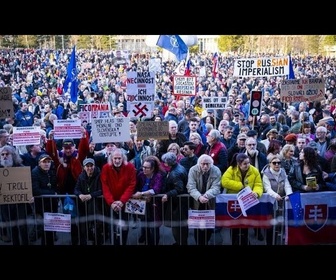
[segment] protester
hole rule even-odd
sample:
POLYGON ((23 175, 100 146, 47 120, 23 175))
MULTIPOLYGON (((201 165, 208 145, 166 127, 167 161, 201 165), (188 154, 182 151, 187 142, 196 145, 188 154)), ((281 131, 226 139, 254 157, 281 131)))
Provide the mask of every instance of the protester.
POLYGON ((135 190, 136 184, 136 170, 133 164, 127 162, 127 157, 119 147, 118 149, 113 150, 108 159, 108 163, 103 166, 101 173, 102 190, 105 201, 107 205, 111 210, 113 216, 111 218, 113 230, 113 237, 111 236, 112 245, 126 245, 127 243, 129 227, 128 224, 128 215, 125 211, 125 204, 132 196, 135 190))
MULTIPOLYGON (((218 167, 213 164, 213 160, 211 156, 204 154, 197 159, 197 164, 191 167, 188 176, 187 188, 188 192, 193 199, 190 208, 194 210, 215 210, 215 197, 220 193, 221 189, 221 171, 218 167)), ((213 233, 213 229, 203 228, 199 229, 194 229, 194 237, 197 245, 207 245, 213 233)))
MULTIPOLYGON (((52 159, 49 155, 44 153, 38 157, 38 165, 33 168, 31 172, 32 174, 32 188, 34 200, 34 206, 36 217, 42 217, 39 219, 44 220, 44 213, 58 213, 58 199, 53 195, 57 195, 57 183, 56 172, 55 168, 52 168, 52 159)), ((40 227, 42 228, 41 241, 41 245, 54 245, 55 233, 54 231, 44 230, 44 227, 40 227)))
POLYGON ((157 197, 153 198, 153 196, 161 193, 163 189, 164 180, 166 173, 160 166, 160 160, 155 156, 149 156, 144 159, 142 169, 137 176, 136 192, 134 193, 132 197, 138 199, 146 199, 146 206, 145 215, 139 215, 139 217, 142 222, 141 231, 141 235, 139 239, 139 243, 144 243, 144 242, 148 245, 158 245, 160 240, 160 227, 162 223, 161 214, 162 216, 161 205, 161 200, 157 197))
MULTIPOLYGON (((28 231, 27 220, 27 212, 30 207, 29 203, 13 203, 9 204, 2 204, 0 208, 3 215, 8 215, 4 220, 4 216, 2 217, 3 221, 9 221, 9 228, 7 228, 7 233, 8 235, 10 230, 11 236, 12 244, 16 246, 21 245, 29 245, 28 231)), ((0 150, 0 168, 13 167, 19 168, 24 166, 21 158, 13 146, 5 145, 0 150)), ((20 172, 19 170, 16 172, 20 172)))
MULTIPOLYGON (((288 180, 287 175, 285 169, 281 167, 281 157, 278 155, 269 155, 269 164, 265 166, 263 170, 261 171, 262 175, 262 180, 264 191, 265 192, 276 199, 277 202, 275 215, 274 218, 277 224, 277 217, 283 217, 284 213, 284 200, 288 199, 288 195, 292 194, 292 188, 288 180)), ((276 224, 266 230, 266 245, 275 245, 275 236, 273 235, 275 230, 280 228, 284 225, 280 221, 280 225, 276 224)))
POLYGON ((177 161, 177 157, 175 153, 171 152, 167 152, 162 156, 161 161, 165 164, 168 171, 163 190, 164 194, 162 198, 162 203, 164 203, 164 225, 172 228, 172 232, 175 242, 173 245, 188 245, 188 228, 187 224, 188 212, 189 205, 188 204, 188 196, 183 196, 179 197, 178 195, 187 194, 186 186, 188 179, 188 175, 186 169, 181 165, 177 161))
POLYGON ((74 189, 74 193, 78 198, 78 209, 80 233, 80 245, 87 245, 87 240, 91 239, 94 245, 103 245, 103 214, 102 197, 102 187, 100 177, 101 170, 95 166, 95 161, 91 158, 86 158, 83 162, 83 171, 79 176, 74 189))
MULTIPOLYGON (((252 191, 255 198, 260 198, 263 193, 263 189, 261 175, 257 168, 250 164, 250 160, 247 154, 243 153, 236 153, 233 157, 228 168, 224 173, 221 178, 221 185, 228 194, 233 193, 237 193, 246 187, 250 187, 252 191)), ((232 245, 248 245, 248 228, 232 228, 232 245)))

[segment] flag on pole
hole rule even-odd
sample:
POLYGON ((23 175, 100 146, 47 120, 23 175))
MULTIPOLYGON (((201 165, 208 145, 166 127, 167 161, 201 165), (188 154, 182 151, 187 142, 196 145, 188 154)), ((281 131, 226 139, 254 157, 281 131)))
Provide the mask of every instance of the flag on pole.
POLYGON ((72 51, 70 61, 67 68, 67 76, 63 85, 63 91, 66 92, 68 91, 69 85, 70 87, 70 93, 71 101, 74 103, 78 102, 77 101, 77 90, 78 92, 77 77, 76 59, 75 52, 75 46, 74 46, 72 51))
POLYGON ((191 74, 190 63, 191 65, 190 59, 188 59, 185 69, 184 74, 186 76, 190 76, 191 74))
POLYGON ((213 64, 212 75, 215 79, 217 77, 218 71, 218 56, 217 52, 216 52, 213 57, 213 64))
POLYGON ((184 59, 186 59, 188 52, 188 47, 179 35, 160 35, 159 37, 156 45, 163 48, 167 50, 175 55, 178 61, 180 61, 184 59))
POLYGON ((293 68, 292 59, 291 61, 291 57, 289 54, 289 72, 288 79, 295 79, 295 74, 293 68))

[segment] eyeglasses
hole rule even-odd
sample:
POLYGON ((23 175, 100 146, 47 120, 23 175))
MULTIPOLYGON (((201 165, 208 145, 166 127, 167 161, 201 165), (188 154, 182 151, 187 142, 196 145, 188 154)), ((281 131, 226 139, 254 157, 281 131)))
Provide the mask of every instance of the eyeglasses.
POLYGON ((274 165, 281 165, 281 164, 280 160, 279 162, 270 162, 274 165))
POLYGON ((151 169, 151 167, 146 166, 142 166, 143 169, 151 169))
POLYGON ((247 144, 247 146, 256 146, 256 144, 247 144))
POLYGON ((8 156, 10 154, 8 153, 1 153, 1 156, 8 156))

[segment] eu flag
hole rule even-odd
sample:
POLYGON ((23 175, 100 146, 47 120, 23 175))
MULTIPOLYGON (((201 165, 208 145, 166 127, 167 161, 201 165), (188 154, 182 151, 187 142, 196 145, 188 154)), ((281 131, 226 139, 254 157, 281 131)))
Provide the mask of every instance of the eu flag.
POLYGON ((301 204, 301 197, 300 192, 297 191, 289 195, 288 195, 291 205, 292 205, 293 217, 295 224, 295 226, 298 226, 300 221, 304 220, 303 219, 303 210, 301 204))
POLYGON ((188 52, 188 47, 179 35, 160 35, 159 37, 156 45, 165 49, 174 54, 178 60, 179 61, 186 59, 188 52))
POLYGON ((289 72, 288 79, 295 79, 295 75, 294 73, 292 61, 291 56, 289 56, 289 72))
POLYGON ((77 101, 77 92, 78 88, 77 81, 77 74, 76 61, 75 50, 75 46, 74 46, 72 51, 70 61, 68 65, 67 72, 67 76, 65 81, 63 85, 63 88, 64 92, 68 92, 67 91, 70 83, 70 93, 71 101, 74 103, 78 102, 77 101))

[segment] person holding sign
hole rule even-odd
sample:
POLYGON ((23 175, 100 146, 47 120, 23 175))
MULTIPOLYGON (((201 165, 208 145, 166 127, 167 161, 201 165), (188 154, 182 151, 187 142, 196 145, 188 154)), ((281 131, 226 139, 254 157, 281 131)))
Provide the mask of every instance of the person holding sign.
POLYGON ((141 235, 139 239, 139 243, 145 242, 149 245, 158 245, 160 238, 159 230, 162 223, 161 218, 161 202, 159 197, 154 198, 151 196, 161 193, 163 186, 165 175, 165 171, 161 168, 160 164, 160 160, 155 156, 149 156, 144 159, 142 166, 142 170, 137 174, 137 178, 136 191, 132 197, 136 199, 146 199, 146 210, 145 215, 139 215, 139 217, 143 223, 141 230, 141 235))
MULTIPOLYGON (((221 184, 224 189, 228 194, 233 193, 238 193, 244 188, 248 186, 250 187, 253 193, 256 198, 260 198, 263 193, 263 189, 261 175, 257 168, 250 164, 250 160, 249 156, 245 153, 235 153, 233 157, 229 167, 224 173, 221 178, 221 184)), ((232 228, 232 245, 248 245, 248 228, 232 228)))
MULTIPOLYGON (((64 139, 62 142, 62 150, 60 151, 57 150, 56 142, 54 138, 54 132, 55 131, 51 130, 46 145, 46 151, 51 157, 54 163, 55 167, 57 171, 56 175, 57 177, 57 190, 59 194, 70 194, 68 195, 74 194, 74 189, 78 178, 82 171, 82 162, 86 157, 89 152, 89 136, 87 132, 83 126, 82 128, 82 138, 80 139, 78 149, 76 149, 75 143, 73 139, 64 139)), ((78 228, 76 223, 73 218, 71 225, 71 239, 72 245, 78 245, 79 241, 78 234, 78 228)))
MULTIPOLYGON (((213 164, 213 160, 211 156, 204 154, 198 158, 197 164, 191 167, 189 171, 188 178, 187 189, 190 195, 193 199, 191 206, 191 209, 198 210, 215 210, 215 197, 220 193, 221 189, 221 172, 219 168, 213 164)), ((197 245, 207 245, 213 233, 213 229, 194 229, 194 237, 197 245)))
MULTIPOLYGON (((27 203, 13 203, 9 204, 5 204, 1 205, 1 213, 8 213, 10 228, 12 236, 12 241, 13 245, 29 245, 28 231, 28 227, 26 222, 28 209, 31 206, 27 203)), ((15 167, 23 167, 22 160, 18 153, 13 146, 5 145, 0 150, 0 168, 15 167)))

